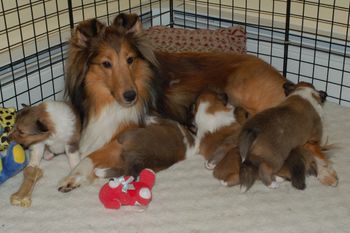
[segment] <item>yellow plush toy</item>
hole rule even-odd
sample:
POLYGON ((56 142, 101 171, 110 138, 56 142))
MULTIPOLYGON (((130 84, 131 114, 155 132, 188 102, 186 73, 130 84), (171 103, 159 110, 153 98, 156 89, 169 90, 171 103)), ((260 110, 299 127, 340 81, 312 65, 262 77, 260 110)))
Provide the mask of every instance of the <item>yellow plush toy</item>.
POLYGON ((4 182, 9 178, 13 176, 23 169, 27 164, 27 159, 26 154, 24 150, 21 145, 14 142, 9 142, 8 135, 12 128, 15 122, 15 116, 16 110, 13 108, 0 108, 0 185, 4 182))
POLYGON ((16 113, 16 109, 14 108, 0 108, 0 151, 2 151, 6 150, 9 145, 9 143, 7 139, 8 134, 12 128, 15 122, 16 113))

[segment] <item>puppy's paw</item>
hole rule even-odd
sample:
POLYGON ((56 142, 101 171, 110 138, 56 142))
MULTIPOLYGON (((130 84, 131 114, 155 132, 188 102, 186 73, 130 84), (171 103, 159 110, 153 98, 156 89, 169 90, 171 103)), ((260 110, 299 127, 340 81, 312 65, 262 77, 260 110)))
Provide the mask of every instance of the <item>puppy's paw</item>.
POLYGON ((209 170, 213 170, 216 166, 216 164, 209 160, 205 162, 205 167, 209 170))
POLYGON ((216 167, 213 172, 213 176, 219 180, 221 184, 228 187, 236 185, 240 184, 239 175, 236 170, 226 170, 218 169, 218 167, 216 167))
POLYGON ((324 185, 335 187, 338 183, 338 179, 336 171, 331 167, 329 166, 320 166, 318 167, 317 176, 318 180, 324 185))
POLYGON ((230 187, 233 186, 240 184, 239 175, 240 174, 232 174, 228 175, 225 179, 221 180, 220 179, 220 183, 224 186, 230 187))
POLYGON ((279 183, 275 181, 272 181, 270 185, 269 184, 268 188, 275 189, 279 187, 279 183))
POLYGON ((279 176, 275 176, 275 180, 277 183, 281 183, 285 181, 285 179, 283 177, 279 176))
POLYGON ((58 185, 58 191, 62 192, 64 193, 69 192, 78 187, 81 186, 82 176, 81 176, 77 174, 75 175, 71 175, 63 179, 58 185))

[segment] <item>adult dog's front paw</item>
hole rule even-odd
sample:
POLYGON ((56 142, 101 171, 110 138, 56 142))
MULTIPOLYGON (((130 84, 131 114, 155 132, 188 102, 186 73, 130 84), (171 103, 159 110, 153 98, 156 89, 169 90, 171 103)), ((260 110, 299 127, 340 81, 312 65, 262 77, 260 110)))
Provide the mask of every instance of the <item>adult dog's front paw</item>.
POLYGON ((76 188, 78 188, 81 184, 82 177, 80 175, 76 174, 77 175, 71 175, 65 178, 59 183, 58 187, 58 191, 62 192, 64 193, 69 192, 76 188))

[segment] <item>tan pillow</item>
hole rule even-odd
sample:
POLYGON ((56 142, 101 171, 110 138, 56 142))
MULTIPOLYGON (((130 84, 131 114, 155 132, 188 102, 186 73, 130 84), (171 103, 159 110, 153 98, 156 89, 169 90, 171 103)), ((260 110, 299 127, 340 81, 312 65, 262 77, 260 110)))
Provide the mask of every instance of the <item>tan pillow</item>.
POLYGON ((145 30, 145 33, 154 46, 156 50, 168 52, 194 52, 198 51, 211 52, 233 52, 242 54, 246 52, 246 34, 243 27, 232 27, 213 30, 207 29, 192 29, 170 28, 162 26, 156 26, 145 30))

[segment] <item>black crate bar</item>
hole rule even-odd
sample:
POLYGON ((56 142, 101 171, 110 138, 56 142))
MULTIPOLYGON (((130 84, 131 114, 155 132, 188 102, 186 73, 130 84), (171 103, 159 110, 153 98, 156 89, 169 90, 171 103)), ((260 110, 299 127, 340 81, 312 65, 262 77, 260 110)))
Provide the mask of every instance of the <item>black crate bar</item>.
POLYGON ((53 1, 31 0, 27 2, 1 0, 0 20, 4 23, 0 29, 0 34, 6 43, 0 50, 0 55, 7 59, 6 63, 0 65, 0 106, 13 106, 19 109, 22 102, 29 104, 35 104, 46 99, 56 99, 62 96, 64 77, 64 64, 67 54, 67 43, 71 30, 82 20, 93 17, 97 17, 109 24, 119 12, 133 12, 139 14, 146 28, 160 24, 171 27, 194 28, 207 28, 211 29, 236 25, 244 26, 248 33, 248 53, 254 54, 272 64, 284 75, 293 81, 303 80, 313 82, 323 89, 328 91, 332 101, 350 106, 350 69, 349 40, 350 2, 346 5, 339 5, 336 0, 326 3, 307 0, 303 1, 287 0, 271 0, 271 9, 267 9, 264 0, 252 1, 194 0, 165 0, 161 1, 149 0, 96 0, 92 1, 78 0, 57 0, 53 1), (345 29, 345 36, 339 37, 334 30, 339 27, 345 29), (321 31, 324 24, 330 25, 328 35, 321 31), (323 18, 321 10, 329 10, 330 18, 323 18), (346 15, 343 22, 336 17, 339 12, 346 15), (308 15, 308 7, 315 9, 316 15, 308 15), (26 20, 22 20, 20 15, 28 8, 26 20), (296 20, 301 23, 297 28, 292 24, 292 20, 296 20), (29 36, 24 32, 30 27, 33 35, 29 36), (311 34, 308 22, 315 23, 311 34), (11 20, 12 15, 16 17, 18 24, 14 24, 11 20), (295 11, 297 4, 301 4, 300 13, 295 11), (335 57, 340 61, 338 65, 334 66, 335 57), (56 22, 56 27, 49 26, 52 21, 56 22), (53 35, 57 35, 56 40, 51 41, 53 35), (13 39, 15 33, 20 40, 13 39), (305 53, 311 58, 305 60, 305 53), (284 23, 276 23, 283 19, 284 23))

